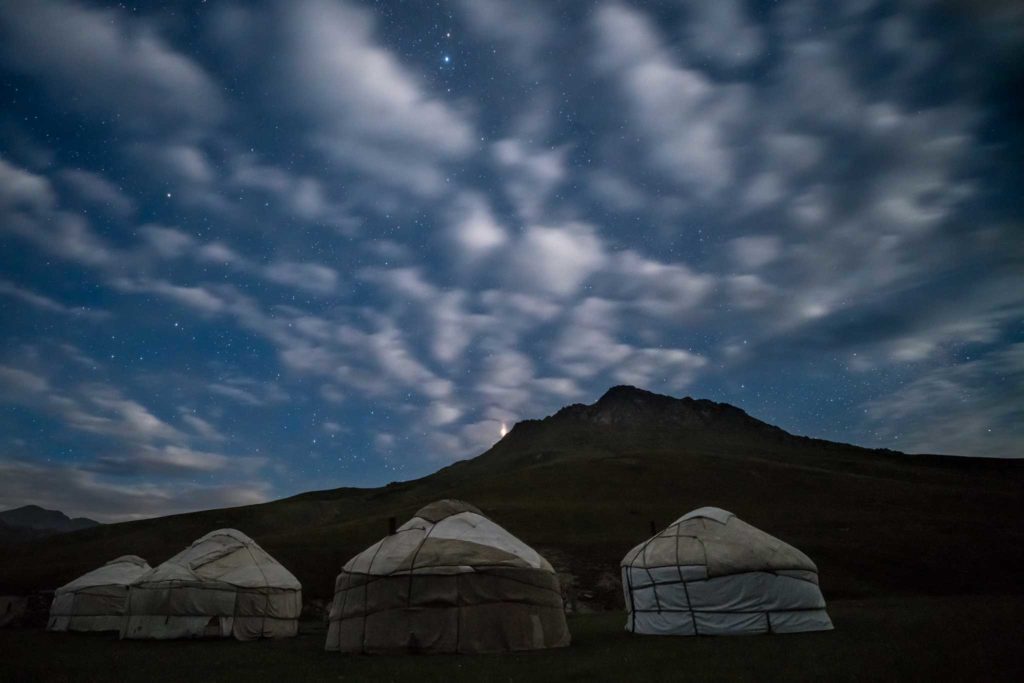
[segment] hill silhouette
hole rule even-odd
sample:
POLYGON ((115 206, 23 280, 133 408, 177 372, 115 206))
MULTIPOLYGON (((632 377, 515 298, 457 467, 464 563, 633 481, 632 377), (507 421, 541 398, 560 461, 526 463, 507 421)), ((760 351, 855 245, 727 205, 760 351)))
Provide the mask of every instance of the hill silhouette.
POLYGON ((476 458, 455 463, 421 479, 370 489, 344 488, 311 492, 264 504, 107 525, 7 547, 0 565, 0 592, 25 592, 54 587, 120 554, 140 554, 155 566, 215 527, 236 527, 253 537, 301 580, 307 598, 327 598, 341 564, 386 533, 389 516, 404 521, 424 504, 441 498, 465 499, 544 554, 587 597, 609 604, 617 599, 617 566, 625 551, 649 535, 652 520, 660 528, 690 509, 706 505, 720 506, 806 552, 818 565, 826 598, 874 596, 1021 593, 1018 577, 1024 568, 1024 531, 1018 523, 1024 508, 1024 461, 903 454, 792 435, 725 403, 664 396, 631 387, 614 387, 592 405, 571 405, 544 419, 522 421, 494 446, 476 458))
POLYGON ((46 509, 36 505, 26 505, 0 512, 0 542, 20 541, 89 528, 100 525, 97 521, 87 518, 71 518, 61 511, 46 509))

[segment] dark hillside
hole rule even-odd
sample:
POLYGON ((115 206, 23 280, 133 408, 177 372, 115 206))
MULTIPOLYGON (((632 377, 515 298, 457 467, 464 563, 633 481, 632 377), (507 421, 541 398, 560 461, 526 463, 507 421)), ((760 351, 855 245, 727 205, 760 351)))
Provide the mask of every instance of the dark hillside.
POLYGON ((576 576, 581 590, 608 587, 626 550, 647 537, 652 519, 661 527, 691 509, 705 505, 721 506, 808 553, 818 564, 826 597, 1021 593, 1019 577, 1024 568, 1024 462, 899 454, 791 435, 726 404, 661 396, 629 387, 615 387, 593 405, 572 405, 545 419, 522 421, 502 440, 479 457, 451 465, 425 478, 374 489, 340 489, 312 492, 261 505, 201 512, 93 528, 62 536, 9 546, 0 567, 0 592, 21 592, 56 586, 119 554, 137 553, 156 565, 211 529, 230 525, 248 533, 298 576, 308 597, 329 597, 337 571, 347 559, 386 533, 388 516, 404 520, 425 503, 445 496, 466 499, 576 576))

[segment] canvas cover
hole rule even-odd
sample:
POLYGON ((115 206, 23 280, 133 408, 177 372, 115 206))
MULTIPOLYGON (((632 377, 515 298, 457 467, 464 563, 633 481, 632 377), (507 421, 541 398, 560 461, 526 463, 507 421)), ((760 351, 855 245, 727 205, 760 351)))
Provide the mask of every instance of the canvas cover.
POLYGON ((239 640, 296 636, 301 608, 301 585, 293 575, 244 533, 233 529, 220 529, 203 536, 183 551, 142 576, 130 587, 126 614, 120 637, 165 639, 199 637, 234 637, 239 640))
POLYGON ((428 505, 390 535, 349 560, 337 577, 325 649, 353 653, 475 653, 525 650, 567 646, 570 640, 557 575, 549 563, 534 550, 483 515, 476 507, 460 501, 443 500, 428 505))
POLYGON ((622 581, 628 613, 626 629, 638 633, 673 635, 720 635, 750 633, 783 633, 832 629, 818 582, 818 572, 813 562, 801 551, 744 522, 728 511, 706 506, 681 517, 664 530, 628 552, 621 563, 622 581))
POLYGON ((116 631, 120 629, 125 611, 129 585, 151 569, 144 559, 133 555, 126 555, 117 558, 57 589, 51 605, 47 629, 53 631, 116 631))

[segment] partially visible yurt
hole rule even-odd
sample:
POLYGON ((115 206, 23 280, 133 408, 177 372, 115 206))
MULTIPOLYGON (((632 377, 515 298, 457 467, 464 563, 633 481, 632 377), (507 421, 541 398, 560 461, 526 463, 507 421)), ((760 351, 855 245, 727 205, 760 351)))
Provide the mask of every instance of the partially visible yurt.
POLYGON ((233 637, 241 641, 296 636, 301 608, 301 585, 297 579, 247 535, 234 529, 220 529, 206 534, 184 550, 139 578, 130 588, 126 616, 121 629, 121 637, 132 639, 162 639, 208 637, 233 637))
POLYGON ((124 615, 129 589, 129 585, 151 569, 144 559, 134 555, 123 555, 91 571, 56 589, 51 606, 47 629, 53 631, 116 631, 120 629, 124 615))
POLYGON ((350 653, 474 653, 516 651, 567 646, 570 641, 558 579, 551 565, 538 553, 469 504, 454 500, 440 500, 419 510, 412 519, 347 562, 337 578, 325 649, 350 653))
POLYGON ((817 567, 803 552, 744 522, 730 512, 715 507, 704 507, 686 514, 662 531, 628 552, 621 562, 622 581, 628 613, 626 629, 634 633, 665 635, 719 635, 765 633, 787 633, 833 629, 819 585, 817 567))

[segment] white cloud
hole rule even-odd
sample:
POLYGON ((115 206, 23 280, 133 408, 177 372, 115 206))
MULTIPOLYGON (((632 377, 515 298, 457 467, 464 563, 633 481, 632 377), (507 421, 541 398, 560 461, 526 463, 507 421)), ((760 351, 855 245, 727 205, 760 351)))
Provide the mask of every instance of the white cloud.
POLYGON ((462 254, 471 262, 492 253, 506 244, 509 238, 506 230, 495 217, 489 204, 483 196, 476 194, 467 194, 459 198, 453 211, 449 235, 462 254))
POLYGON ((78 3, 53 0, 36 0, 30 3, 5 3, 0 10, 0 46, 6 65, 39 79, 63 105, 106 115, 123 115, 136 125, 147 126, 159 123, 175 126, 185 123, 207 126, 219 120, 225 108, 219 89, 202 67, 169 46, 152 25, 113 9, 95 9, 78 3))
POLYGON ((119 188, 105 178, 95 173, 79 169, 64 169, 59 175, 61 180, 71 187, 75 193, 85 200, 91 203, 107 209, 112 213, 121 217, 129 217, 135 212, 135 202, 130 198, 119 188))
POLYGON ((144 225, 138 229, 145 242, 149 244, 160 257, 170 259, 177 258, 194 249, 195 241, 191 236, 175 228, 169 228, 157 225, 144 225))
POLYGON ((0 230, 12 233, 42 249, 62 258, 94 266, 106 265, 114 259, 114 251, 93 233, 85 219, 80 216, 58 210, 56 194, 46 178, 13 165, 0 158, 0 230))
POLYGON ((194 286, 182 286, 163 280, 116 278, 110 282, 117 289, 124 292, 141 293, 151 293, 160 295, 203 314, 209 315, 218 313, 224 310, 226 304, 221 298, 204 287, 194 286))
POLYGON ((685 4, 688 18, 685 27, 686 45, 698 55, 724 67, 732 68, 745 66, 758 58, 764 52, 765 40, 762 29, 751 22, 747 16, 744 0, 717 0, 710 2, 691 0, 685 4))
POLYGON ((269 265, 262 270, 268 280, 302 289, 319 294, 329 294, 336 289, 338 282, 338 276, 335 270, 322 265, 311 263, 300 263, 288 261, 281 261, 269 265))
POLYGON ((603 243, 591 226, 583 223, 570 223, 551 227, 538 225, 528 226, 510 254, 512 284, 515 288, 525 290, 538 290, 562 297, 573 295, 590 275, 602 268, 607 260, 603 243))
POLYGON ((979 456, 1024 457, 1021 445, 1024 441, 1024 407, 1018 399, 1024 392, 1024 344, 1015 344, 967 362, 933 367, 895 391, 865 404, 866 426, 878 445, 905 451, 979 456))
POLYGON ((550 195, 562 182, 566 176, 566 157, 569 151, 567 146, 548 149, 540 149, 516 138, 506 138, 493 144, 493 152, 495 159, 505 175, 504 184, 509 197, 516 206, 519 214, 525 221, 535 221, 541 219, 544 207, 550 195))
POLYGON ((768 283, 759 276, 750 274, 728 276, 726 280, 731 302, 738 308, 742 310, 760 310, 775 302, 779 293, 777 288, 768 283))
POLYGON ((45 378, 23 369, 0 365, 0 390, 9 400, 16 399, 16 394, 41 395, 49 389, 49 383, 45 378))
POLYGON ((745 87, 737 85, 719 86, 699 71, 680 65, 665 48, 651 23, 641 12, 616 4, 607 4, 595 13, 593 22, 597 38, 594 61, 598 69, 614 78, 626 100, 636 133, 644 142, 649 162, 699 198, 705 200, 714 199, 732 183, 736 174, 732 138, 749 108, 749 94, 745 87))
POLYGON ((77 465, 50 465, 0 458, 0 478, 4 483, 0 496, 0 506, 5 508, 33 504, 53 509, 60 509, 73 516, 86 516, 105 522, 125 521, 205 509, 256 504, 270 500, 271 490, 266 483, 239 481, 233 484, 198 485, 176 481, 165 484, 141 483, 125 483, 88 471, 77 465))
POLYGON ((11 281, 0 280, 0 294, 16 298, 39 309, 70 316, 78 317, 82 319, 99 320, 107 319, 111 316, 110 312, 102 309, 69 306, 37 292, 19 286, 11 281))
POLYGON ((649 315, 661 317, 676 317, 697 307, 710 293, 714 286, 714 279, 711 275, 697 273, 682 263, 667 264, 647 258, 631 250, 626 250, 616 254, 608 271, 614 277, 609 283, 612 292, 625 302, 649 315))
POLYGON ((773 262, 779 257, 782 247, 781 241, 777 236, 766 235, 764 236, 752 236, 733 239, 728 244, 732 257, 739 267, 746 269, 759 269, 773 262))
POLYGON ((497 58, 503 60, 511 58, 519 68, 534 76, 544 70, 543 51, 552 34, 551 21, 537 5, 521 0, 460 0, 459 5, 466 18, 471 29, 485 39, 486 44, 499 44, 502 50, 494 50, 497 58))
POLYGON ((346 3, 330 3, 318 0, 282 4, 279 12, 271 14, 283 32, 284 42, 276 81, 285 94, 278 102, 304 116, 312 126, 308 140, 341 166, 367 173, 384 183, 421 194, 437 194, 444 190, 443 162, 464 157, 473 150, 475 137, 472 124, 443 100, 429 94, 420 79, 374 39, 374 20, 368 12, 346 3))

